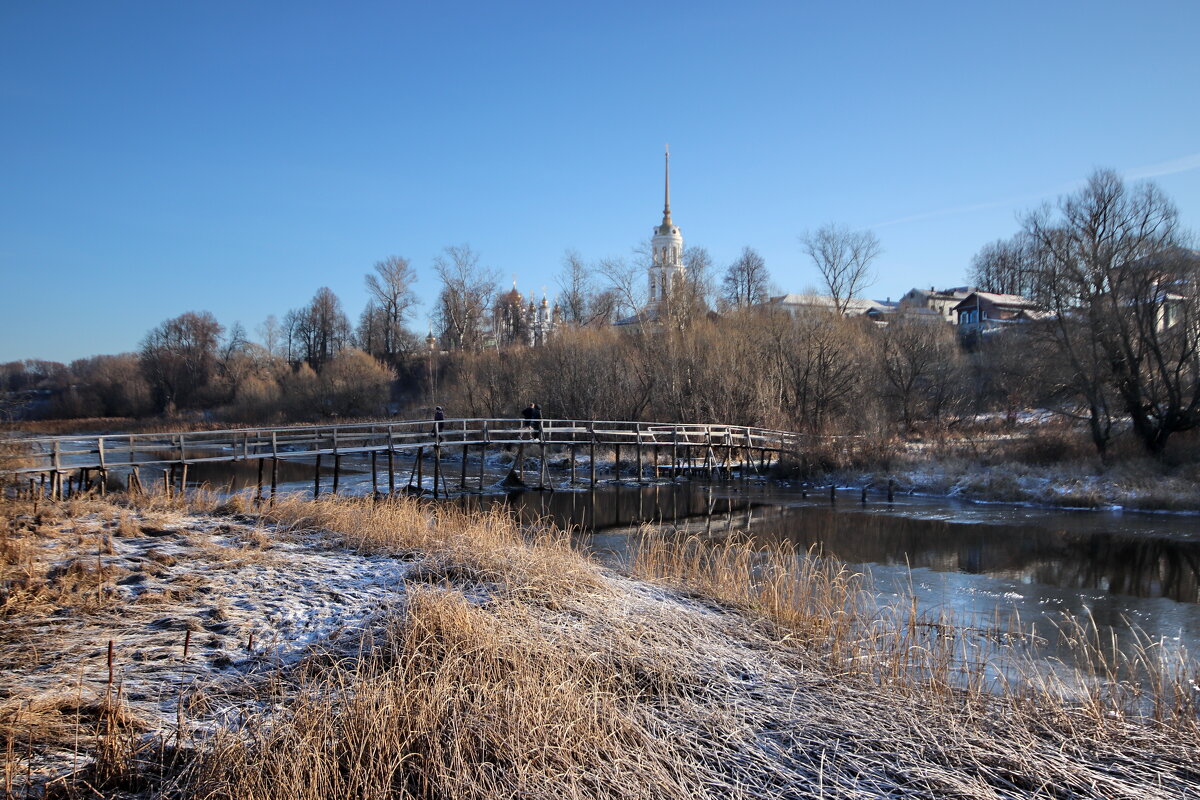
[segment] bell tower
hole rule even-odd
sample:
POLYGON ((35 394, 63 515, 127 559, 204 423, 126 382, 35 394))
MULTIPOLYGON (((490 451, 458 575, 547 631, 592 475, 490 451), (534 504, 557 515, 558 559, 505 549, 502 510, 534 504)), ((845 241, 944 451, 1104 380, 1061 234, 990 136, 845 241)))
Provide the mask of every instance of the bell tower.
POLYGON ((679 228, 673 222, 670 208, 669 147, 665 152, 665 174, 664 207, 662 223, 653 229, 651 244, 652 257, 648 272, 649 283, 648 310, 661 311, 668 305, 673 294, 682 288, 685 277, 685 267, 683 263, 683 239, 679 228))

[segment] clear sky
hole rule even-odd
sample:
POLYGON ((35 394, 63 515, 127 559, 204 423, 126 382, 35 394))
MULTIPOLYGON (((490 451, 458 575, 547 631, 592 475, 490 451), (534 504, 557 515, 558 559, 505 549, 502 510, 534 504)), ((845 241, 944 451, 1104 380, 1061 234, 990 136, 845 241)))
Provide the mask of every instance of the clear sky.
POLYGON ((251 332, 267 315, 303 305, 321 285, 334 289, 354 322, 365 302, 363 276, 377 260, 395 254, 413 260, 424 299, 413 327, 424 329, 438 285, 429 263, 445 245, 469 243, 507 284, 515 273, 523 291, 551 290, 566 248, 591 259, 627 255, 661 218, 662 149, 671 143, 672 209, 687 244, 705 245, 722 268, 747 244, 761 251, 780 289, 800 292, 817 281, 798 244, 798 235, 829 221, 874 229, 884 246, 871 296, 895 298, 913 286, 958 285, 980 245, 1015 232, 1017 213, 1072 189, 1098 165, 1155 179, 1178 204, 1187 227, 1200 230, 1200 2, 676 2, 158 2, 7 0, 0 11, 0 360, 77 357, 134 350, 148 328, 188 310, 211 310, 225 326, 240 320, 251 332))

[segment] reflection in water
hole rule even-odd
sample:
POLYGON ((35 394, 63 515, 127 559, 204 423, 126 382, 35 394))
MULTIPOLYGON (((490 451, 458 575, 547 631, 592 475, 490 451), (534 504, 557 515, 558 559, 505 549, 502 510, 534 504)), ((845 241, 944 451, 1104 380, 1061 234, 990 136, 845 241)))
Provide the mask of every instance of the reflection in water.
POLYGON ((683 484, 654 486, 615 486, 592 492, 523 492, 472 499, 472 505, 506 503, 524 522, 540 518, 595 534, 645 522, 666 525, 691 520, 687 531, 712 537, 747 532, 766 540, 787 540, 803 551, 813 547, 850 563, 908 567, 985 576, 1021 584, 1040 584, 1097 593, 1147 598, 1165 597, 1183 603, 1200 603, 1200 540, 1169 535, 1082 529, 1076 512, 1071 514, 1073 524, 1065 528, 1045 524, 1045 518, 1035 524, 974 522, 965 524, 939 519, 824 504, 776 505, 761 497, 723 493, 722 489, 683 484))
POLYGON ((813 547, 869 571, 882 599, 915 596, 923 613, 947 612, 960 621, 1015 617, 1043 632, 1060 622, 1062 613, 1093 618, 1102 631, 1110 627, 1120 646, 1134 645, 1135 634, 1200 653, 1200 546, 1193 518, 1055 511, 1001 506, 960 508, 944 500, 905 500, 904 504, 862 507, 856 502, 801 501, 792 494, 730 485, 710 487, 683 484, 652 487, 611 487, 595 492, 520 493, 483 500, 484 504, 506 503, 523 521, 545 518, 581 529, 593 550, 623 554, 640 522, 651 523, 661 532, 717 539, 747 532, 760 539, 788 541, 803 551, 813 547))

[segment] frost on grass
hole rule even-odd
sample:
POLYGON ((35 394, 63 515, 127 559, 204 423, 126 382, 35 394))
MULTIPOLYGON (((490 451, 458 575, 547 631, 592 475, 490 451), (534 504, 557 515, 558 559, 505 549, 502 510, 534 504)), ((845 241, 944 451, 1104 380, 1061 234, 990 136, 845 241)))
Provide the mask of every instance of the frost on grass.
POLYGON ((351 638, 373 619, 396 605, 412 561, 342 549, 328 533, 198 513, 127 510, 94 502, 95 510, 78 517, 46 521, 27 514, 12 518, 7 536, 0 649, 0 727, 17 741, 44 738, 49 746, 38 758, 46 778, 62 771, 65 763, 78 764, 73 735, 54 736, 79 725, 80 709, 96 708, 106 698, 119 698, 131 721, 143 731, 165 731, 183 724, 189 731, 208 727, 257 705, 250 687, 263 672, 293 663, 313 646, 338 637, 351 638))
POLYGON ((25 774, 61 775, 96 759, 97 769, 79 773, 90 785, 215 798, 433 797, 839 798, 1185 797, 1198 791, 1195 726, 1156 724, 1049 702, 1050 696, 958 693, 931 672, 906 673, 903 665, 922 662, 902 633, 859 644, 860 628, 848 622, 855 580, 839 565, 770 561, 734 542, 722 550, 649 544, 632 577, 604 570, 573 552, 560 533, 524 530, 502 514, 468 516, 433 507, 357 499, 281 503, 258 516, 126 509, 98 504, 56 519, 17 518, 5 541, 6 614, 3 698, 9 747, 4 776, 19 792, 25 774), (58 735, 35 738, 19 714, 51 716, 60 713, 58 735), (111 767, 122 745, 150 767, 111 767), (116 688, 107 685, 107 639, 114 640, 116 688), (129 776, 161 775, 150 789, 129 776), (188 660, 181 655, 188 629, 192 631, 188 660))

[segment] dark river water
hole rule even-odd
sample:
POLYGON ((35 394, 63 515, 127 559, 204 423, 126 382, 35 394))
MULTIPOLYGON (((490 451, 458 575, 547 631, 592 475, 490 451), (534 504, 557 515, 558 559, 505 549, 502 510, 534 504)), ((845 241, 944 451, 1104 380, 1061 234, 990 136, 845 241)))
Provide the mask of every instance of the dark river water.
POLYGON ((472 499, 471 504, 507 503, 524 519, 549 518, 561 525, 575 525, 595 550, 620 554, 642 521, 664 530, 714 538, 746 533, 763 540, 785 540, 804 550, 815 548, 869 574, 882 600, 914 597, 927 616, 943 612, 961 623, 981 624, 1016 617, 1026 629, 1049 630, 1067 614, 1092 618, 1101 629, 1110 629, 1122 646, 1150 642, 1200 653, 1200 516, 1063 510, 903 496, 891 504, 875 500, 863 505, 857 491, 840 492, 835 504, 824 494, 802 498, 798 491, 767 484, 681 484, 654 486, 615 486, 592 492, 528 492, 472 499))

